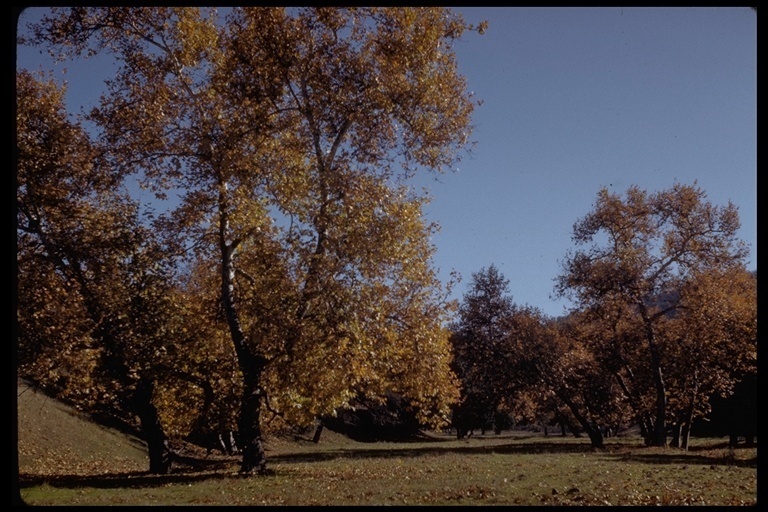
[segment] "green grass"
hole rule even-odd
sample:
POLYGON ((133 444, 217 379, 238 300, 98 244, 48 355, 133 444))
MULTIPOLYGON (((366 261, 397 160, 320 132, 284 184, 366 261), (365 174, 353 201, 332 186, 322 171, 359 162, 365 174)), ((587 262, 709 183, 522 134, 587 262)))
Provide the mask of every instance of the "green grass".
MULTIPOLYGON (((643 447, 637 435, 607 439, 606 450, 592 451, 587 440, 517 431, 459 441, 447 435, 434 435, 434 439, 409 443, 360 443, 326 430, 319 445, 303 440, 267 439, 268 476, 243 477, 237 474, 239 458, 190 453, 189 465, 178 465, 170 476, 156 476, 145 474, 146 459, 135 460, 136 441, 90 424, 59 429, 59 447, 67 436, 78 437, 89 429, 87 445, 74 442, 67 461, 51 458, 39 431, 22 431, 22 415, 32 422, 20 397, 19 494, 27 505, 516 505, 749 505, 757 504, 757 448, 728 449, 724 439, 694 439, 690 451, 643 447), (101 445, 94 437, 110 435, 110 441, 101 445), (38 447, 34 456, 30 446, 38 447)), ((37 427, 43 423, 38 411, 37 427)))

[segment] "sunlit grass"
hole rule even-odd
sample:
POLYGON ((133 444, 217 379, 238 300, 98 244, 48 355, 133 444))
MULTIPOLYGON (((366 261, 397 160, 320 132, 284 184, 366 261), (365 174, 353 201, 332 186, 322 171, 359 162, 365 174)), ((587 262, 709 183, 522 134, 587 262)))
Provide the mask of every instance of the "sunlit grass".
POLYGON ((605 450, 593 451, 587 439, 520 431, 457 440, 448 434, 438 434, 416 443, 359 443, 326 429, 318 445, 305 438, 268 438, 266 443, 269 469, 267 476, 242 477, 238 474, 239 458, 205 454, 205 450, 182 453, 190 464, 175 463, 173 474, 165 476, 148 475, 146 453, 138 440, 89 422, 59 403, 20 385, 18 403, 19 496, 27 505, 492 505, 499 504, 522 505, 755 505, 757 500, 757 448, 729 449, 725 439, 693 439, 690 451, 644 447, 637 434, 607 439, 605 450))
POLYGON ((232 505, 486 505, 505 504, 528 505, 755 505, 757 496, 756 448, 728 449, 723 439, 694 439, 690 450, 645 448, 637 437, 607 439, 606 450, 593 451, 586 439, 514 432, 495 436, 480 436, 462 442, 443 435, 438 440, 410 443, 358 443, 329 432, 320 443, 275 441, 269 443, 270 474, 259 477, 243 477, 237 474, 238 460, 234 456, 225 466, 198 472, 181 469, 165 478, 139 475, 35 483, 22 488, 22 496, 29 505, 106 505, 110 504, 139 505, 171 504, 232 505))

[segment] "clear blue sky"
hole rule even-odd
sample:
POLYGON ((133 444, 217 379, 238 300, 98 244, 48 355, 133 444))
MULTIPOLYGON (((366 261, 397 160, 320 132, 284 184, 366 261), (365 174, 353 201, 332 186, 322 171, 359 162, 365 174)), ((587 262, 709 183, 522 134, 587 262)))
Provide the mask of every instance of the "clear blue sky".
POLYGON ((571 238, 573 224, 591 210, 600 186, 622 194, 632 184, 653 192, 671 187, 675 183, 692 184, 695 179, 713 204, 725 205, 729 200, 739 207, 742 226, 740 237, 751 245, 749 269, 757 268, 757 207, 756 14, 751 8, 561 8, 459 8, 468 22, 490 21, 485 36, 471 34, 455 47, 460 69, 477 97, 484 101, 474 115, 476 149, 459 165, 459 171, 430 184, 433 198, 428 214, 443 227, 435 240, 438 250, 435 262, 445 276, 453 267, 464 277, 456 292, 461 297, 473 273, 493 263, 509 280, 514 302, 535 306, 551 316, 561 315, 567 303, 549 299, 567 250, 574 248, 571 238))
MULTIPOLYGON (((725 205, 729 200, 739 207, 742 224, 740 237, 751 246, 749 269, 757 268, 756 83, 756 12, 747 7, 675 8, 635 8, 631 7, 569 8, 482 7, 457 9, 472 23, 489 20, 489 28, 483 37, 470 33, 455 46, 460 72, 466 76, 469 88, 483 102, 474 115, 476 148, 460 163, 458 171, 441 176, 438 181, 422 179, 417 184, 427 184, 433 198, 426 215, 442 226, 435 238, 435 263, 445 280, 453 269, 464 278, 453 294, 460 299, 475 272, 494 263, 509 281, 514 302, 534 306, 551 316, 562 315, 567 304, 550 298, 565 253, 572 248, 572 224, 589 212, 602 185, 620 194, 633 184, 653 192, 671 187, 675 183, 692 184, 695 179, 713 204, 725 205)), ((97 61, 67 65, 70 105, 97 104, 103 69, 97 61)), ((17 65, 33 69, 45 61, 36 49, 19 48, 17 65)))

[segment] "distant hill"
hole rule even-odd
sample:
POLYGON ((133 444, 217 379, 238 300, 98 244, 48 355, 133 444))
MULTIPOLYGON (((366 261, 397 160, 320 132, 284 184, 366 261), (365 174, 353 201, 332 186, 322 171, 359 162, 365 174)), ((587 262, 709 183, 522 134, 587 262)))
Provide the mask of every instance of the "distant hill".
POLYGON ((90 475, 108 473, 145 471, 148 463, 145 445, 141 440, 113 429, 99 425, 80 412, 48 396, 28 383, 20 380, 17 389, 17 425, 18 471, 20 475, 90 475))

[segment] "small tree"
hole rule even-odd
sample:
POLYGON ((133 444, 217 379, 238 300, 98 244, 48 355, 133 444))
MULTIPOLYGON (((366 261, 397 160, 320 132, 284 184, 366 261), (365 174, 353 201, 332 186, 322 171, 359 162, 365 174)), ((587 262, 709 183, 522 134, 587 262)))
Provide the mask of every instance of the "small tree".
POLYGON ((757 374, 757 293, 755 277, 744 269, 736 267, 731 269, 706 271, 691 278, 681 291, 679 312, 670 320, 669 358, 672 362, 669 366, 670 409, 675 418, 675 445, 687 449, 691 427, 697 417, 707 416, 710 410, 710 396, 730 396, 735 386, 746 375, 757 374))
POLYGON ((509 397, 524 397, 538 406, 538 414, 554 413, 554 419, 560 422, 566 421, 571 429, 587 433, 593 446, 597 448, 603 448, 603 427, 616 424, 623 413, 616 399, 618 395, 611 378, 600 367, 581 339, 582 334, 578 317, 572 316, 567 319, 553 320, 545 317, 535 308, 526 307, 518 309, 510 319, 503 358, 497 363, 505 369, 504 380, 509 397))

